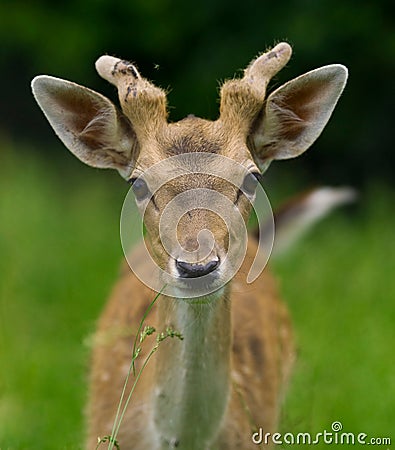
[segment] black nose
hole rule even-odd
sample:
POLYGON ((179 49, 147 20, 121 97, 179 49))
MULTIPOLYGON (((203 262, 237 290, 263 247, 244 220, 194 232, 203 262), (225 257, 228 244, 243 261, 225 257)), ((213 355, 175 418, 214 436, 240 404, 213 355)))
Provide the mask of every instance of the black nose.
POLYGON ((180 277, 185 278, 195 278, 203 276, 208 274, 214 271, 218 267, 220 262, 219 259, 215 259, 205 264, 192 264, 187 262, 176 260, 176 266, 179 273, 180 277))

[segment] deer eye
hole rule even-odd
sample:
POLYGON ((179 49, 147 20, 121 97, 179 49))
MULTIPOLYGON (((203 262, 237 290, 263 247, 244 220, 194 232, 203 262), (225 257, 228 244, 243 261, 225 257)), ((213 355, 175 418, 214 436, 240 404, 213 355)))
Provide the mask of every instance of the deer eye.
POLYGON ((150 194, 150 192, 146 182, 141 178, 133 178, 129 181, 132 185, 132 189, 134 193, 136 200, 141 201, 147 198, 150 194))
POLYGON ((254 172, 252 173, 248 173, 245 177, 241 186, 240 189, 243 192, 247 195, 254 195, 254 194, 259 183, 261 179, 261 174, 258 172, 254 172))

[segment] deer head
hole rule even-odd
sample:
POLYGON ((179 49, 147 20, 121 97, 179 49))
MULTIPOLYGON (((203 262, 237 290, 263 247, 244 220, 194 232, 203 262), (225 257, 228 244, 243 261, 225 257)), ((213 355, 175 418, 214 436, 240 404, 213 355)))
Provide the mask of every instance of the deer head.
POLYGON ((36 77, 32 84, 34 96, 56 133, 70 151, 86 164, 95 167, 116 169, 132 185, 137 203, 144 206, 144 219, 152 253, 158 265, 181 281, 205 277, 208 283, 220 283, 228 267, 232 265, 232 258, 226 258, 233 233, 237 237, 237 231, 230 231, 219 211, 229 211, 229 218, 236 211, 247 222, 257 184, 261 175, 272 161, 296 157, 305 151, 318 137, 328 121, 346 83, 347 69, 341 65, 329 65, 309 72, 283 85, 266 97, 268 81, 288 62, 292 51, 288 44, 281 43, 251 62, 244 73, 244 78, 226 81, 221 88, 220 116, 216 121, 210 121, 190 116, 176 123, 167 123, 166 94, 141 76, 133 64, 110 56, 101 56, 96 63, 96 69, 102 77, 117 87, 121 110, 105 97, 89 89, 71 82, 47 76, 36 77), (180 215, 176 218, 170 214, 164 234, 165 239, 160 238, 160 222, 168 204, 182 196, 184 200, 174 204, 180 215), (198 196, 185 198, 181 195, 192 190, 198 196), (206 206, 214 203, 222 205, 215 210, 206 206), (146 173, 154 167, 158 167, 149 178, 146 173), (166 237, 173 233, 174 237, 166 244, 166 237), (220 197, 210 197, 210 192, 218 193, 220 197), (153 186, 162 177, 165 181, 153 186))

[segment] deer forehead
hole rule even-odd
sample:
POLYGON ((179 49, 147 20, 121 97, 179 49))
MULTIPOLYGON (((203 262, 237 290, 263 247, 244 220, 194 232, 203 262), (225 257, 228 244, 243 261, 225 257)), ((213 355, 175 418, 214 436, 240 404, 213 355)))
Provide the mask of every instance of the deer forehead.
MULTIPOLYGON (((171 158, 181 155, 202 153, 222 156, 230 159, 247 168, 255 167, 254 161, 245 141, 245 137, 236 132, 232 133, 219 121, 210 121, 193 116, 189 116, 178 122, 169 124, 160 130, 152 137, 142 144, 139 156, 136 163, 134 174, 139 175, 156 163, 168 159, 170 167, 182 165, 187 165, 186 169, 192 173, 207 173, 218 172, 214 167, 220 163, 221 158, 202 158, 198 156, 186 159, 180 158, 171 158)), ((228 171, 233 169, 227 168, 225 163, 223 169, 228 171)))
POLYGON ((201 208, 206 209, 213 206, 215 199, 211 200, 210 192, 215 192, 218 197, 226 197, 233 203, 239 189, 237 185, 238 181, 231 182, 224 178, 203 173, 193 173, 181 176, 173 179, 166 182, 158 189, 154 193, 156 206, 162 209, 176 197, 180 195, 179 200, 176 199, 173 204, 173 208, 179 208, 183 209, 183 206, 187 205, 191 206, 191 210, 201 208))

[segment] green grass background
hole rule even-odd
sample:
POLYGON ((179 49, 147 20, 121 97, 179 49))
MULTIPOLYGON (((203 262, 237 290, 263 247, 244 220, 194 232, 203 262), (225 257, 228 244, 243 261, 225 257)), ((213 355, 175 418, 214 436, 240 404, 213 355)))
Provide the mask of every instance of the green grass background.
MULTIPOLYGON (((41 156, 37 148, 18 148, 3 139, 0 148, 0 450, 28 450, 78 449, 84 447, 83 410, 86 397, 86 376, 89 359, 89 337, 117 273, 122 254, 119 236, 119 215, 127 186, 113 173, 86 168, 68 156, 61 159, 41 156)), ((330 429, 332 421, 342 421, 344 431, 364 432, 371 436, 395 437, 395 331, 395 278, 394 191, 373 185, 362 192, 358 206, 337 212, 321 223, 290 252, 273 263, 279 284, 292 313, 298 350, 298 358, 281 417, 282 432, 317 432, 330 429)))

